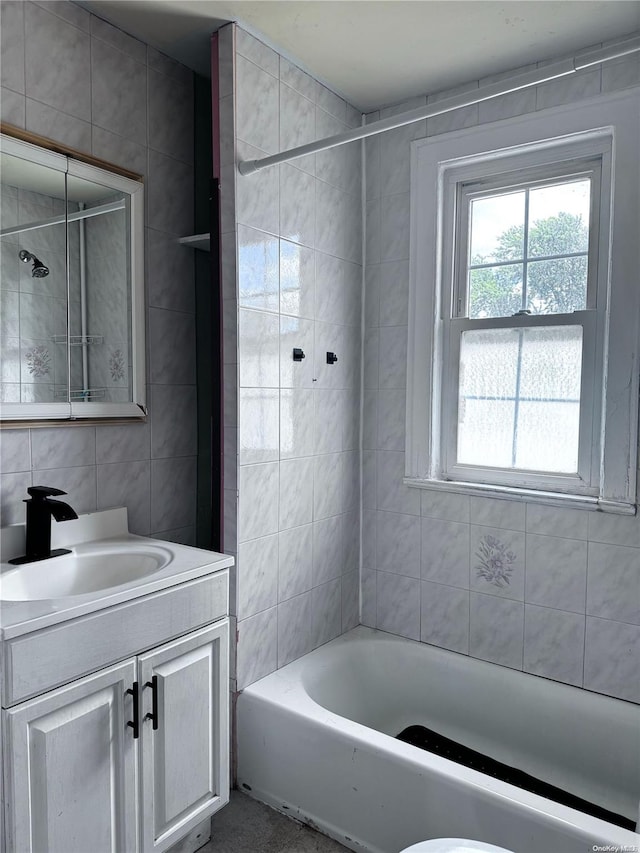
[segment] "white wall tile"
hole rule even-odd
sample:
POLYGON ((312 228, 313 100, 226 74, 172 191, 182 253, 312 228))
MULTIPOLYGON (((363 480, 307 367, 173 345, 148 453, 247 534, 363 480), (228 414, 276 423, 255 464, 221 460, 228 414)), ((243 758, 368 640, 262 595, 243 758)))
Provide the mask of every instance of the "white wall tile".
POLYGON ((587 543, 583 541, 527 534, 526 539, 526 565, 525 600, 530 603, 578 613, 585 613, 587 565, 587 543))
POLYGON ((515 669, 522 669, 523 657, 524 605, 520 602, 504 599, 489 595, 476 594, 472 592, 470 596, 470 638, 469 653, 475 657, 515 669))
POLYGON ((238 644, 237 649, 237 684, 239 691, 254 681, 274 671, 277 667, 278 660, 277 612, 276 608, 271 608, 247 619, 238 622, 237 631, 238 644))
POLYGON ((236 37, 236 47, 237 53, 249 60, 262 69, 275 77, 279 77, 279 64, 280 58, 278 54, 272 49, 240 27, 235 27, 236 37))
POLYGON ((241 497, 239 506, 238 535, 240 542, 261 537, 278 531, 279 464, 275 462, 258 465, 242 466, 239 471, 239 490, 241 497))
POLYGON ((342 629, 342 587, 341 578, 337 578, 319 587, 314 587, 311 591, 311 641, 314 648, 325 643, 338 636, 342 629))
POLYGON ((376 529, 377 557, 376 567, 385 572, 398 574, 416 578, 420 577, 420 552, 421 548, 420 533, 420 519, 415 516, 383 512, 378 512, 376 529))
POLYGON ((536 108, 539 110, 568 103, 599 94, 601 89, 601 67, 596 67, 550 81, 536 87, 537 97, 536 108))
POLYGON ((470 497, 470 519, 473 524, 498 528, 506 528, 512 530, 525 530, 525 504, 516 501, 495 499, 486 497, 470 497))
POLYGON ((280 57, 280 78, 281 82, 289 86, 310 100, 315 102, 318 94, 319 85, 315 79, 283 57, 280 57))
POLYGON ((420 583, 418 579, 381 572, 377 572, 376 587, 377 609, 377 628, 395 634, 416 640, 420 638, 420 583))
POLYGON ((312 649, 311 627, 312 617, 312 609, 311 592, 296 596, 278 605, 278 667, 281 667, 307 653, 312 649))
POLYGON ((355 627, 359 624, 359 574, 356 570, 342 576, 342 631, 348 631, 355 627))
POLYGON ((396 195, 386 196, 383 201, 381 216, 380 249, 380 258, 381 262, 406 259, 409 257, 409 233, 410 229, 409 214, 410 209, 408 192, 396 195))
POLYGON ((362 488, 363 509, 375 509, 377 505, 377 494, 376 479, 377 481, 376 467, 377 463, 375 451, 367 451, 365 450, 362 455, 363 461, 362 488))
POLYGON ((381 450, 403 451, 405 446, 406 402, 405 390, 380 390, 377 396, 378 419, 377 426, 377 447, 381 450))
POLYGON ((277 79, 264 71, 252 62, 241 56, 236 57, 236 130, 238 138, 244 142, 267 153, 276 153, 279 149, 278 122, 273 120, 278 116, 279 104, 279 84, 277 79))
POLYGON ((586 626, 584 688, 635 702, 640 703, 640 627, 587 616, 586 626))
MULTIPOLYGON (((308 143, 316 139, 316 108, 314 102, 281 81, 280 88, 280 150, 288 150, 308 143)), ((291 162, 297 167, 313 175, 316 171, 316 155, 312 154, 297 158, 291 162)))
POLYGON ((270 311, 278 311, 280 298, 279 287, 279 239, 271 235, 239 224, 237 231, 238 257, 238 300, 239 306, 270 311))
POLYGON ((640 85, 640 56, 636 53, 617 61, 613 61, 603 64, 602 69, 602 93, 616 91, 630 87, 640 85))
POLYGON ((238 618, 242 620, 259 612, 275 606, 278 600, 278 535, 274 534, 269 536, 243 543, 239 545, 237 566, 238 576, 238 618))
POLYGON ((407 351, 407 328, 402 326, 394 327, 380 327, 379 332, 379 389, 405 389, 406 385, 407 351))
POLYGON ((313 523, 313 563, 312 586, 319 586, 342 575, 344 562, 343 557, 343 516, 339 515, 318 521, 313 523))
POLYGON ((313 250, 292 242, 280 240, 280 313, 312 319, 315 317, 315 255, 313 250))
POLYGON ((469 522, 469 496, 438 490, 421 490, 421 512, 423 516, 451 521, 469 522))
POLYGON ((315 185, 316 193, 315 247, 322 252, 337 257, 343 257, 345 245, 345 206, 349 198, 336 187, 318 180, 315 185))
POLYGON ((405 326, 408 322, 409 274, 409 262, 405 260, 385 262, 380 267, 380 291, 379 322, 381 326, 405 326))
POLYGON ((640 625, 640 549, 589 542, 587 582, 587 613, 592 616, 640 625))
POLYGON ((588 519, 591 513, 580 510, 548 506, 540 504, 526 504, 526 529, 528 533, 542 534, 547 536, 564 537, 571 539, 587 539, 588 519))
POLYGON ((244 465, 275 461, 279 458, 279 389, 257 388, 239 388, 239 399, 240 424, 239 431, 239 464, 244 465))
POLYGON ((470 528, 467 524, 432 518, 423 518, 421 523, 422 545, 421 573, 423 579, 466 589, 469 589, 469 564, 470 528))
POLYGON ((468 655, 469 647, 469 592, 441 584, 424 581, 421 584, 421 641, 468 655))
POLYGON ((361 594, 362 598, 361 621, 362 624, 373 628, 377 627, 377 572, 373 570, 363 569, 361 580, 361 594))
POLYGON ((30 435, 29 430, 22 429, 9 430, 5 429, 0 432, 0 472, 5 473, 11 473, 21 471, 29 471, 31 468, 31 458, 30 435))
POLYGON ((310 456, 314 454, 314 391, 310 389, 281 389, 280 394, 280 459, 310 456))
POLYGON ((347 416, 345 392, 340 390, 332 390, 316 388, 314 392, 314 429, 315 433, 314 450, 318 454, 339 452, 343 450, 343 435, 347 416))
POLYGON ((367 263, 365 267, 365 291, 364 295, 365 303, 365 310, 364 319, 366 328, 374 327, 379 325, 380 315, 381 288, 382 276, 382 268, 380 264, 371 264, 367 263))
POLYGON ((240 309, 239 314, 240 387, 267 388, 279 388, 280 329, 278 316, 263 312, 240 309))
POLYGON ((426 121, 420 121, 380 134, 380 195, 385 196, 401 193, 408 193, 410 189, 410 169, 411 141, 426 137, 426 121))
POLYGON ((313 527, 310 523, 299 527, 279 532, 278 600, 281 602, 307 591, 311 589, 313 582, 313 527))
MULTIPOLYGON (((280 168, 280 236, 288 240, 310 247, 315 246, 316 214, 316 182, 314 178, 294 165, 284 164, 280 168)), ((321 214, 320 201, 325 198, 319 193, 318 204, 318 216, 325 215, 324 210, 321 214)))
POLYGON ((320 252, 316 252, 316 283, 315 306, 315 318, 326 323, 339 324, 344 322, 345 307, 344 290, 344 265, 340 259, 320 252))
POLYGON ((625 516, 601 512, 588 513, 588 537, 590 541, 640 548, 640 515, 630 516, 625 516))
MULTIPOLYGON (((248 177, 237 174, 236 185, 236 216, 237 222, 275 234, 279 234, 279 218, 280 214, 279 197, 279 166, 272 166, 248 177)), ((268 153, 238 140, 237 147, 237 157, 239 162, 252 159, 259 159, 268 153)), ((223 169, 220 183, 224 186, 225 174, 223 169)), ((225 230, 225 224, 223 215, 223 230, 225 230)))
POLYGON ((342 454, 337 453, 314 457, 314 520, 318 520, 339 514, 342 510, 343 499, 342 494, 342 454))
POLYGON ((280 461, 280 509, 279 526, 282 530, 310 523, 313 518, 313 485, 314 467, 312 458, 294 459, 280 461))
POLYGON ((404 453, 387 451, 379 451, 376 455, 376 473, 377 505, 378 509, 415 515, 420 515, 420 490, 409 488, 402 483, 405 468, 404 453))
POLYGON ((524 670, 530 673, 577 686, 582 686, 583 673, 585 625, 585 616, 573 613, 568 613, 558 610, 526 605, 525 610, 524 655, 524 670))

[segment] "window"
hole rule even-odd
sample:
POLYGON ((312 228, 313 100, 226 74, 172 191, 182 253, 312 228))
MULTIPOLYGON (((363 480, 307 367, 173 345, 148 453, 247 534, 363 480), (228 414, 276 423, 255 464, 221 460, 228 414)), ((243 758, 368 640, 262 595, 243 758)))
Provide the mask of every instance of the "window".
POLYGON ((554 502, 570 500, 623 512, 634 511, 637 449, 638 257, 638 199, 623 187, 630 175, 638 187, 638 123, 626 119, 629 95, 604 105, 557 111, 414 143, 412 174, 412 284, 408 375, 407 482, 411 485, 482 492, 501 491, 554 502))

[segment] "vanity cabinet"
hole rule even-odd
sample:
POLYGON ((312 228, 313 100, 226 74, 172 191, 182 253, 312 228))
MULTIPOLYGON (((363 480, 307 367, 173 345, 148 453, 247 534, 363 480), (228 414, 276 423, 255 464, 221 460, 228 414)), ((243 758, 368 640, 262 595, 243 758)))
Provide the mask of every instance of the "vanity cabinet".
POLYGON ((7 709, 4 713, 7 853, 88 853, 125 853, 165 851, 228 801, 228 619, 223 619, 7 709))

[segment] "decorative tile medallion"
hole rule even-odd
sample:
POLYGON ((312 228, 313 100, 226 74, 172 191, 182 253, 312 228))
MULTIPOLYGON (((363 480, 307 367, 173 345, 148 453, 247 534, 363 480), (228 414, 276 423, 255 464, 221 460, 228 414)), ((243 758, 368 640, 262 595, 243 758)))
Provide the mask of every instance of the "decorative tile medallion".
POLYGON ((124 355, 121 349, 111 350, 109 361, 109 368, 111 377, 113 381, 123 381, 125 374, 125 362, 124 355))
POLYGON ((33 376, 38 378, 50 375, 51 361, 51 356, 48 349, 43 345, 38 345, 27 351, 25 355, 25 359, 29 373, 33 376))
POLYGON ((481 538, 476 555, 478 562, 475 566, 478 578, 483 578, 488 582, 499 588, 503 588, 510 583, 510 579, 517 556, 513 551, 507 549, 509 547, 493 536, 487 534, 481 538))

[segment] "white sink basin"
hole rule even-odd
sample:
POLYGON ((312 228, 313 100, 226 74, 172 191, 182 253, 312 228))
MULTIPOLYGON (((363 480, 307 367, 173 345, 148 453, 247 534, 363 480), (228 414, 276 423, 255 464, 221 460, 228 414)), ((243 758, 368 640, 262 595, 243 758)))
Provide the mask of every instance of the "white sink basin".
POLYGON ((152 575, 166 567, 172 558, 171 550, 158 546, 127 546, 116 544, 112 546, 102 543, 100 547, 88 545, 77 546, 72 553, 41 561, 21 565, 4 572, 0 578, 0 601, 33 601, 83 595, 129 584, 152 575))

